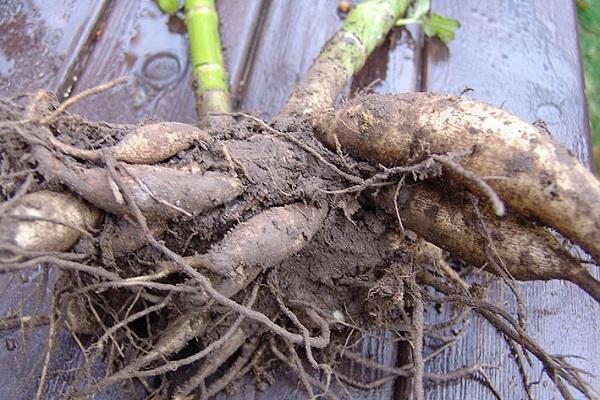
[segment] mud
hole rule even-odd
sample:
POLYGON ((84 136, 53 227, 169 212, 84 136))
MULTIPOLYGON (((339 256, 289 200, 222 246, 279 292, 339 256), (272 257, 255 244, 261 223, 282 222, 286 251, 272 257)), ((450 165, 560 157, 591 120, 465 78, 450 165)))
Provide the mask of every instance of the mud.
MULTIPOLYGON (((274 357, 302 376, 298 353, 317 369, 315 357, 334 366, 342 356, 338 349, 347 345, 345 333, 350 329, 368 332, 378 328, 423 335, 423 321, 407 315, 417 304, 422 309, 427 290, 416 283, 424 276, 439 292, 454 296, 452 302, 471 305, 462 297, 466 283, 455 272, 440 271, 438 264, 446 261, 441 250, 424 242, 409 231, 400 234, 398 217, 420 229, 417 233, 434 238, 455 255, 474 264, 486 264, 488 241, 481 228, 482 218, 475 212, 467 194, 447 194, 434 188, 435 179, 426 186, 430 193, 423 192, 421 180, 442 174, 439 166, 416 171, 405 180, 398 175, 386 175, 386 181, 369 181, 382 167, 347 157, 329 141, 333 151, 326 148, 313 136, 312 127, 305 120, 286 117, 269 124, 242 116, 225 125, 223 119, 188 148, 152 166, 118 164, 112 168, 110 158, 78 159, 62 153, 47 142, 47 131, 64 143, 88 150, 112 147, 136 127, 90 122, 66 112, 48 126, 14 123, 32 113, 30 97, 0 101, 0 178, 3 180, 2 201, 17 197, 30 174, 30 193, 41 190, 77 193, 103 212, 100 229, 90 229, 69 253, 52 253, 53 263, 65 271, 53 293, 57 305, 54 315, 62 321, 62 327, 81 338, 91 361, 105 360, 109 370, 104 379, 93 381, 84 368, 77 372, 72 389, 74 395, 87 395, 117 383, 157 375, 157 380, 147 382, 163 394, 215 393, 240 377, 235 369, 271 369, 274 357), (103 274, 74 272, 67 267, 79 261, 103 274), (168 170, 158 182, 135 171, 168 170), (399 181, 410 186, 400 196, 393 195, 399 181), (142 180, 163 202, 139 189, 142 180), (226 196, 218 196, 224 182, 234 182, 226 196), (135 313, 147 314, 110 331, 135 313), (120 346, 107 351, 104 342, 107 337, 120 346), (206 351, 205 360, 192 358, 214 345, 218 349, 206 351), (204 186, 194 185, 195 178, 203 178, 204 186), (281 358, 283 347, 289 359, 281 358)), ((523 239, 515 245, 512 230, 521 221, 507 219, 508 227, 499 224, 489 231, 503 255, 517 264, 547 257, 523 239), (528 243, 529 253, 516 252, 522 242, 528 243)), ((418 161, 431 151, 426 132, 412 140, 405 149, 409 161, 418 161)), ((393 111, 380 106, 354 119, 359 129, 385 128, 377 117, 393 111)), ((521 277, 527 279, 555 279, 552 271, 531 271, 521 277)), ((52 98, 32 114, 46 115, 57 106, 52 98)), ((511 162, 516 170, 527 168, 528 159, 520 156, 511 162)), ((558 264, 570 257, 559 249, 549 255, 558 264)), ((15 261, 40 254, 15 253, 15 261)), ((585 289, 599 296, 599 287, 585 289)))
MULTIPOLYGON (((251 121, 239 119, 232 125, 211 130, 209 140, 198 141, 189 148, 154 166, 171 168, 173 177, 185 174, 197 176, 228 176, 239 179, 242 185, 241 194, 221 205, 188 215, 171 210, 145 213, 152 233, 174 251, 183 256, 194 256, 218 247, 220 241, 241 224, 269 209, 299 202, 329 209, 323 225, 304 248, 278 265, 266 268, 262 261, 252 273, 252 266, 244 266, 230 282, 204 271, 214 283, 243 303, 254 281, 277 286, 282 299, 311 330, 319 327, 302 311, 310 307, 329 320, 340 319, 371 327, 385 326, 386 312, 403 306, 401 277, 395 281, 386 273, 392 264, 406 258, 405 247, 398 247, 393 222, 384 213, 369 206, 365 209, 355 195, 332 195, 327 192, 345 189, 349 185, 344 177, 297 145, 310 146, 323 160, 336 165, 346 173, 360 175, 360 171, 346 167, 336 154, 329 151, 313 138, 309 127, 300 121, 288 119, 279 123, 280 133, 268 131, 251 121), (253 278, 250 282, 239 279, 245 274, 253 278), (382 305, 387 299, 389 306, 382 312, 382 305)), ((0 166, 7 184, 3 185, 3 199, 13 197, 25 178, 11 175, 26 170, 35 170, 31 191, 43 189, 78 193, 101 209, 106 210, 100 230, 91 237, 82 237, 72 251, 87 255, 86 263, 117 274, 124 279, 157 273, 166 265, 163 254, 147 244, 142 231, 127 212, 126 205, 118 203, 103 180, 105 176, 101 162, 87 161, 60 154, 50 147, 38 152, 28 137, 40 138, 39 127, 23 126, 23 132, 7 132, 2 137, 0 166), (43 161, 39 154, 50 155, 55 161, 43 161)), ((96 281, 90 277, 65 272, 56 289, 60 294, 59 309, 72 331, 93 342, 95 335, 122 318, 123 305, 131 303, 135 294, 132 290, 114 288, 92 291, 85 288, 96 281), (92 313, 90 304, 102 305, 92 313)), ((136 127, 131 125, 113 125, 88 121, 76 115, 65 113, 49 126, 51 133, 62 142, 81 149, 92 150, 113 146, 136 127)), ((128 328, 145 340, 159 337, 181 316, 203 305, 209 320, 218 321, 227 310, 205 306, 206 298, 174 294, 173 299, 164 309, 151 314, 150 325, 131 323, 128 328)), ((295 331, 293 322, 282 317, 272 292, 264 290, 255 308, 295 331)), ((27 112, 30 98, 25 97, 3 102, 1 120, 18 122, 27 112)), ((177 192, 178 178, 163 182, 159 192, 175 204, 182 204, 168 191, 177 192)), ((192 284, 183 274, 175 273, 155 282, 173 285, 192 284)), ((255 323, 248 322, 245 332, 260 339, 264 330, 255 323)), ((226 330, 226 324, 218 330, 209 330, 202 342, 210 343, 226 330)), ((57 106, 52 97, 41 114, 46 114, 57 106)), ((131 304, 131 312, 139 312, 149 305, 131 304)), ((164 295, 160 291, 147 290, 148 299, 164 295)), ((268 260, 269 253, 256 255, 257 260, 268 260)), ((122 341, 130 341, 128 337, 119 335, 122 341)), ((153 200, 137 198, 142 203, 153 200)))

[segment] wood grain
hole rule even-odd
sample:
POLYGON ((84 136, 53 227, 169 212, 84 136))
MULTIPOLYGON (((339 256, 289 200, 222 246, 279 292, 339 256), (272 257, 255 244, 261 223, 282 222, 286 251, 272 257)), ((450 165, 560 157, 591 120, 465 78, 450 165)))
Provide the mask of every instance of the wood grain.
POLYGON ((58 2, 44 0, 26 1, 10 0, 0 2, 0 95, 4 96, 41 89, 56 91, 60 96, 69 85, 70 78, 78 68, 78 61, 81 54, 94 39, 94 32, 107 4, 105 0, 92 2, 69 0, 58 2))
MULTIPOLYGON (((80 58, 94 41, 96 32, 106 8, 106 1, 86 2, 71 0, 56 2, 41 0, 28 2, 11 0, 0 2, 0 96, 9 96, 41 89, 50 90, 62 96, 71 84, 73 76, 81 69, 80 58)), ((0 399, 30 399, 34 397, 46 346, 48 329, 43 328, 27 329, 20 332, 0 332, 0 399)), ((49 299, 47 287, 51 286, 56 274, 45 275, 40 268, 33 271, 0 276, 0 316, 27 314, 39 315, 46 312, 49 299)), ((53 361, 53 367, 68 369, 76 350, 63 331, 58 336, 57 348, 67 350, 60 353, 61 357, 53 361)), ((53 377, 48 381, 49 394, 60 380, 53 377)), ((56 398, 50 394, 47 398, 56 398)))
POLYGON ((421 73, 423 38, 422 32, 415 24, 403 29, 397 28, 392 31, 382 46, 375 50, 359 73, 354 76, 351 86, 351 94, 366 90, 376 93, 397 93, 418 91, 421 84, 421 73))
POLYGON ((589 133, 576 31, 576 23, 574 5, 560 0, 501 1, 437 0, 433 2, 436 12, 458 18, 462 23, 462 28, 458 31, 456 40, 450 44, 449 49, 436 42, 429 47, 427 69, 424 80, 427 90, 459 94, 467 85, 475 90, 470 97, 486 101, 518 114, 531 122, 540 119, 544 120, 557 140, 575 151, 581 160, 589 164, 589 133))
POLYGON ((271 117, 277 114, 294 87, 306 72, 322 46, 337 29, 342 21, 337 12, 337 2, 333 0, 315 0, 311 2, 292 1, 294 2, 272 1, 264 20, 261 31, 257 37, 256 49, 245 84, 245 89, 240 99, 239 108, 247 111, 260 113, 265 117, 271 117))
MULTIPOLYGON (((83 102, 73 107, 73 111, 95 120, 104 120, 112 122, 134 123, 152 117, 167 120, 193 123, 197 120, 185 30, 185 26, 180 14, 170 17, 162 13, 153 0, 121 1, 115 3, 106 22, 103 33, 88 59, 85 70, 80 77, 74 93, 124 75, 129 77, 128 84, 103 95, 98 96, 92 101, 83 102)), ((218 1, 225 61, 229 70, 232 87, 236 88, 241 78, 254 34, 255 25, 263 6, 263 0, 246 1, 241 4, 234 0, 218 1)))
MULTIPOLYGON (((538 119, 544 119, 555 139, 572 150, 588 167, 590 158, 589 135, 577 39, 574 3, 560 0, 534 0, 530 1, 490 0, 477 2, 466 0, 433 0, 434 12, 458 19, 463 25, 447 49, 439 41, 428 44, 427 65, 424 81, 426 90, 458 94, 467 86, 474 89, 468 97, 500 106, 531 122, 538 119)), ((598 305, 577 288, 567 283, 521 283, 519 287, 528 306, 529 320, 529 331, 550 353, 583 356, 586 360, 571 360, 575 365, 586 369, 596 375, 600 374, 600 317, 598 305)), ((502 368, 489 370, 491 377, 506 399, 525 398, 516 364, 504 340, 485 321, 474 319, 468 332, 454 348, 445 352, 429 366, 437 372, 479 363, 497 365, 502 368)), ((477 382, 470 380, 430 389, 427 399, 471 398, 492 399, 492 394, 477 382)), ((548 377, 544 376, 540 384, 533 387, 537 400, 560 398, 548 377)), ((532 381, 537 380, 541 367, 537 362, 533 367, 532 381)), ((439 320, 446 316, 433 313, 429 316, 431 321, 439 320)), ((596 379, 591 384, 599 389, 599 383, 596 379)))

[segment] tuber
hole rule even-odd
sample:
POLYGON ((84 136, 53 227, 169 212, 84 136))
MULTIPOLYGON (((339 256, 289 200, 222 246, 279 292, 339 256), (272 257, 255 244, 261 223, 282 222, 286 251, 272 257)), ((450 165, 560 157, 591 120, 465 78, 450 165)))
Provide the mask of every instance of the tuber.
POLYGON ((86 202, 71 194, 43 190, 25 195, 18 200, 17 204, 6 213, 1 221, 2 227, 0 231, 0 243, 11 244, 25 251, 43 252, 66 251, 74 245, 84 232, 96 226, 99 221, 100 213, 86 202))
MULTIPOLYGON (((403 224, 428 241, 448 251, 455 257, 477 267, 485 267, 491 261, 504 267, 513 278, 523 281, 561 279, 574 282, 600 303, 600 285, 579 262, 570 255, 549 231, 511 213, 502 218, 496 218, 488 206, 482 206, 480 212, 464 193, 454 193, 429 181, 401 188, 396 199, 394 189, 384 188, 374 199, 392 216, 396 217, 396 209, 403 224)), ((487 271, 497 273, 495 269, 488 266, 487 271)))
MULTIPOLYGON (((108 149, 116 160, 136 164, 153 164, 165 160, 190 147, 194 142, 211 140, 207 133, 191 125, 177 122, 160 122, 151 124, 139 126, 133 129, 116 144, 108 149)), ((51 145, 67 155, 80 159, 91 161, 101 161, 102 153, 97 150, 89 150, 77 148, 60 141, 46 128, 42 128, 43 134, 51 145)))
POLYGON ((255 216, 238 226, 217 244, 210 249, 208 253, 187 257, 186 261, 195 267, 205 267, 222 276, 229 276, 234 273, 243 274, 243 267, 261 266, 265 268, 275 266, 299 250, 316 232, 321 225, 327 214, 327 207, 316 208, 299 203, 280 207, 274 207, 255 216))
MULTIPOLYGON (((159 166, 137 165, 128 165, 123 167, 127 171, 120 176, 132 190, 137 204, 144 213, 162 218, 170 218, 184 214, 196 214, 234 199, 242 192, 243 188, 239 179, 220 173, 198 175, 179 171, 175 169, 159 166)), ((128 214, 128 209, 122 198, 119 198, 118 189, 104 168, 79 169, 79 171, 69 168, 43 148, 37 148, 36 157, 47 179, 51 181, 64 184, 94 205, 111 213, 119 215, 128 214)))
POLYGON ((175 122, 160 122, 147 125, 141 125, 128 134, 114 146, 112 148, 112 154, 115 159, 137 164, 153 164, 165 160, 190 147, 194 142, 201 141, 208 141, 209 137, 207 133, 193 126, 187 124, 175 122))
MULTIPOLYGON (((335 149, 337 140, 343 149, 357 157, 388 165, 404 165, 419 162, 433 154, 442 155, 452 154, 461 156, 460 164, 468 171, 475 173, 491 187, 509 207, 524 215, 554 228, 584 248, 596 261, 600 262, 600 182, 566 149, 554 143, 548 135, 504 110, 486 104, 457 97, 427 93, 408 93, 388 95, 369 95, 355 98, 330 112, 315 113, 313 121, 317 136, 329 147, 335 149)), ((475 192, 480 192, 481 188, 450 169, 450 184, 466 185, 475 192)))

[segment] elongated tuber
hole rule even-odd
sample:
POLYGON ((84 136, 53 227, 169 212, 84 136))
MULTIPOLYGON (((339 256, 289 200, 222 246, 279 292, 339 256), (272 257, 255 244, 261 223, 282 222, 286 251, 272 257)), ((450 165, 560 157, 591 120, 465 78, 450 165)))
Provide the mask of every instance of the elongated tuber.
POLYGON ((280 207, 273 207, 251 218, 234 229, 222 240, 210 249, 208 253, 185 258, 191 265, 197 267, 204 267, 220 275, 225 276, 244 274, 245 270, 252 271, 254 267, 258 266, 264 268, 273 267, 301 249, 307 241, 311 239, 321 225, 327 214, 327 207, 315 207, 299 203, 280 207))
MULTIPOLYGON (((320 113, 313 118, 318 137, 330 148, 335 148, 337 140, 343 149, 360 158, 388 165, 404 165, 421 161, 433 154, 461 154, 460 164, 467 170, 476 174, 493 188, 504 202, 519 213, 554 228, 584 248, 596 261, 600 261, 600 182, 563 147, 553 142, 550 137, 510 113, 486 104, 457 97, 424 93, 411 93, 392 95, 373 95, 356 98, 333 111, 320 113)), ((481 188, 448 169, 452 183, 467 187, 478 193, 481 188)))
POLYGON ((387 188, 379 192, 375 199, 390 215, 395 217, 397 211, 403 225, 414 231, 428 241, 448 251, 455 257, 477 267, 488 266, 487 270, 493 273, 500 272, 488 265, 491 261, 498 264, 498 268, 505 268, 508 273, 517 280, 542 280, 561 279, 573 282, 591 295, 596 301, 600 302, 600 285, 579 262, 570 255, 549 231, 511 213, 502 218, 496 218, 487 204, 478 208, 462 193, 454 193, 428 181, 402 188, 396 198, 394 189, 387 188))
POLYGON ((13 245, 23 250, 39 252, 52 251, 65 251, 74 245, 83 233, 96 226, 99 221, 100 215, 99 211, 86 202, 75 196, 67 193, 60 193, 44 190, 28 194, 19 199, 17 204, 1 218, 0 243, 13 245))
MULTIPOLYGON (((165 160, 190 147, 194 142, 203 141, 208 141, 209 137, 207 133, 191 125, 175 122, 160 122, 141 126, 133 129, 128 133, 115 145, 108 149, 116 160, 137 164, 153 164, 165 160)), ((51 145, 63 153, 79 159, 99 162, 102 158, 102 153, 97 150, 87 150, 68 145, 56 139, 50 131, 45 128, 44 133, 51 145)))
POLYGON ((175 122, 161 122, 137 127, 114 146, 112 148, 112 155, 115 159, 137 164, 153 164, 165 160, 190 147, 194 142, 203 141, 208 141, 209 137, 207 133, 191 125, 175 122))
MULTIPOLYGON (((122 176, 123 181, 130 186, 137 203, 143 212, 163 219, 178 216, 186 213, 195 214, 227 202, 238 196, 243 190, 241 183, 237 178, 217 173, 200 176, 161 166, 135 165, 127 165, 122 176)), ((122 198, 119 198, 119 191, 105 169, 100 168, 82 169, 78 171, 69 168, 55 158, 46 150, 39 148, 35 154, 47 180, 64 184, 94 205, 111 213, 121 215, 127 214, 129 211, 122 198)))

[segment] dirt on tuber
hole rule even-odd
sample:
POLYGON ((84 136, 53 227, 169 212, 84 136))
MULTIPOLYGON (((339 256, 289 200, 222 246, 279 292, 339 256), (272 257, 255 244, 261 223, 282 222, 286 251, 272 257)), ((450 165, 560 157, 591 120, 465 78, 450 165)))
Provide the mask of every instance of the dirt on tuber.
MULTIPOLYGON (((475 174, 495 191, 503 202, 520 214, 556 229, 574 242, 582 246, 596 261, 600 263, 600 181, 566 149, 552 140, 546 133, 503 110, 484 103, 457 97, 427 93, 410 93, 390 95, 370 95, 353 99, 331 112, 319 113, 312 118, 318 137, 332 149, 338 146, 356 157, 391 166, 417 163, 433 155, 453 155, 464 169, 475 174)), ((482 186, 456 169, 444 167, 449 179, 444 179, 443 185, 451 185, 458 190, 466 189, 482 195, 482 186)))

